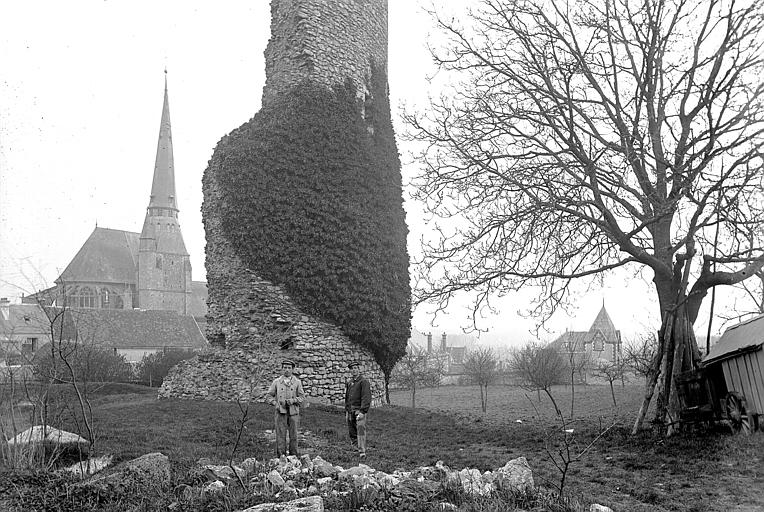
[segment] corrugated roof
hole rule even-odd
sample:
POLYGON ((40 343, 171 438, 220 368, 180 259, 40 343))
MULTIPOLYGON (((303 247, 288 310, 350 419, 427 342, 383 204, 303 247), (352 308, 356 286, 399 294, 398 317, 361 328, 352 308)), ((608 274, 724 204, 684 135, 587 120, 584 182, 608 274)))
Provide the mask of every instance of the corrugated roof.
POLYGON ((68 282, 95 282, 136 284, 136 268, 139 243, 139 233, 96 227, 89 237, 55 283, 68 282))
MULTIPOLYGON (((67 322, 64 338, 72 338, 76 327, 78 339, 86 343, 96 343, 111 347, 124 349, 131 348, 191 348, 198 349, 206 347, 207 343, 193 316, 180 315, 173 311, 143 310, 89 309, 71 309, 66 312, 67 322)), ((59 311, 54 307, 49 309, 59 311)))
POLYGON ((711 347, 709 353, 702 361, 706 364, 715 360, 731 357, 737 352, 763 345, 764 343, 764 315, 760 315, 749 320, 730 327, 725 331, 717 343, 711 347))

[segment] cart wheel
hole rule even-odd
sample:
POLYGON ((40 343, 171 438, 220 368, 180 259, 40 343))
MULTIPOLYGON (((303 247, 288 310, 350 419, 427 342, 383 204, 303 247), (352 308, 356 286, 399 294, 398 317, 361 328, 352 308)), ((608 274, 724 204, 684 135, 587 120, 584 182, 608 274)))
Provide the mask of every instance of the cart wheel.
POLYGON ((726 398, 726 412, 731 426, 734 433, 742 432, 749 435, 751 431, 751 420, 747 411, 747 405, 744 397, 740 394, 736 392, 729 392, 726 398))

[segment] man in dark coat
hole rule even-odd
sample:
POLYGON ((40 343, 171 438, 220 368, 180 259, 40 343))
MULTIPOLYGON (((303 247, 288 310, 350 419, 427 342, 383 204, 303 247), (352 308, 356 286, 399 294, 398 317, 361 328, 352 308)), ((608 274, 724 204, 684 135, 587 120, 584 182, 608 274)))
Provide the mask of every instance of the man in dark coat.
POLYGON ((371 396, 370 385, 368 381, 361 373, 359 363, 355 361, 348 364, 352 377, 347 383, 346 387, 345 400, 346 418, 350 437, 353 442, 357 442, 360 458, 366 458, 366 436, 367 416, 371 403, 371 396))

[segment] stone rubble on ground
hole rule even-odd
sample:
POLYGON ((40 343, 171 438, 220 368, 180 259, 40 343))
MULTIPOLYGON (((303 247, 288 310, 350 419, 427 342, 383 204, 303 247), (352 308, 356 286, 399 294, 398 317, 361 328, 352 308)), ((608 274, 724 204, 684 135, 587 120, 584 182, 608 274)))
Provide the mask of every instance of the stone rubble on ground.
MULTIPOLYGON (((252 457, 232 466, 214 464, 208 459, 199 459, 198 467, 207 480, 202 487, 185 487, 180 495, 188 497, 221 492, 231 485, 239 485, 237 475, 252 486, 261 485, 271 490, 277 499, 298 498, 291 501, 262 504, 242 512, 272 511, 277 512, 301 512, 324 511, 322 496, 348 495, 353 489, 385 489, 391 496, 429 495, 433 497, 442 489, 442 485, 460 487, 464 492, 486 497, 498 490, 510 490, 514 492, 525 492, 535 488, 532 472, 525 457, 514 458, 497 470, 481 472, 474 468, 464 468, 458 471, 451 469, 440 460, 433 466, 418 467, 410 471, 396 470, 389 474, 362 463, 347 469, 330 463, 319 456, 314 458, 304 455, 299 458, 295 456, 275 458, 260 463, 252 457), (296 486, 295 481, 303 482, 304 488, 296 486)), ((89 485, 120 484, 125 478, 134 478, 153 483, 170 483, 171 471, 168 457, 160 453, 152 453, 118 465, 105 475, 98 475, 83 483, 89 485)), ((613 512, 610 508, 594 503, 589 512, 613 512)), ((456 510, 451 503, 440 502, 438 508, 445 511, 456 510)))
POLYGON ((324 512, 323 499, 319 496, 310 496, 293 500, 288 502, 276 503, 269 503, 257 505, 246 509, 241 512, 324 512))

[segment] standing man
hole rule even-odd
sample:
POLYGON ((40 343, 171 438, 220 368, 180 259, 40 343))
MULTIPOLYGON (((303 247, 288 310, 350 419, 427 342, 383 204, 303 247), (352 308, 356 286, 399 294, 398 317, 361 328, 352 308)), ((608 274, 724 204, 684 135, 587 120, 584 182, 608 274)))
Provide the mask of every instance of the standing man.
POLYGON ((300 380, 293 376, 294 363, 290 360, 282 360, 282 367, 283 375, 274 380, 267 393, 272 397, 272 403, 275 407, 276 456, 287 455, 286 435, 288 430, 289 435, 288 454, 298 456, 298 434, 300 414, 300 406, 304 397, 304 391, 300 380))
POLYGON ((352 377, 348 382, 346 386, 345 402, 346 416, 351 441, 357 442, 360 458, 366 458, 366 434, 367 416, 371 401, 370 385, 367 379, 361 375, 359 362, 355 361, 348 364, 352 377))

